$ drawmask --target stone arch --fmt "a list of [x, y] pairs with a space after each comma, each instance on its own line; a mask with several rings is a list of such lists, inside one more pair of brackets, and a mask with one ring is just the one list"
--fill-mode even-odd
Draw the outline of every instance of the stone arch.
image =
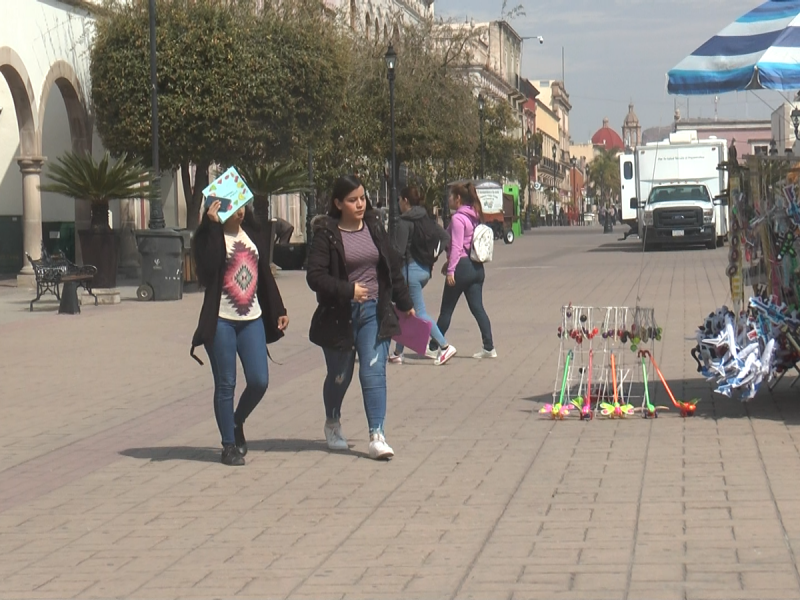
[[91, 132], [92, 130], [88, 112], [84, 100], [84, 96], [80, 82], [72, 66], [63, 60], [59, 60], [52, 64], [42, 87], [41, 102], [38, 113], [38, 142], [40, 149], [42, 145], [42, 138], [46, 105], [53, 85], [57, 86], [62, 96], [68, 116], [72, 150], [76, 152], [82, 151], [91, 152], [92, 140]]
[[22, 60], [16, 52], [9, 47], [3, 46], [0, 50], [0, 72], [6, 80], [12, 96], [19, 130], [20, 146], [20, 152], [22, 156], [39, 156], [41, 152], [39, 143], [37, 122], [34, 116], [37, 112], [35, 96], [30, 78]]

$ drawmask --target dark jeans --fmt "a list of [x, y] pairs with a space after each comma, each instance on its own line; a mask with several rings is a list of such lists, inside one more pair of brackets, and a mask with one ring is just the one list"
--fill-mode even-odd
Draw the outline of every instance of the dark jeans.
[[[454, 274], [455, 278], [455, 286], [451, 287], [445, 282], [439, 318], [437, 324], [441, 332], [445, 336], [450, 325], [453, 313], [461, 295], [465, 296], [470, 310], [479, 326], [482, 338], [483, 348], [487, 350], [494, 349], [490, 320], [483, 305], [482, 293], [485, 276], [484, 264], [474, 262], [467, 257], [463, 257], [458, 263]], [[429, 347], [435, 350], [438, 346], [433, 341]]]
[[383, 433], [387, 401], [386, 370], [389, 348], [389, 340], [378, 339], [379, 328], [377, 317], [377, 300], [371, 300], [363, 303], [351, 302], [351, 311], [354, 336], [354, 349], [347, 351], [323, 348], [327, 369], [327, 374], [323, 389], [323, 396], [327, 420], [340, 420], [342, 403], [353, 376], [356, 352], [359, 358], [359, 378], [362, 390], [362, 395], [370, 433]]
[[[214, 410], [223, 445], [234, 445], [234, 425], [243, 423], [262, 399], [268, 386], [267, 352], [264, 325], [260, 318], [247, 321], [234, 321], [219, 318], [213, 343], [205, 347], [208, 354], [215, 383], [214, 400]], [[246, 385], [235, 411], [233, 407], [236, 381], [236, 358], [238, 352], [245, 375]]]

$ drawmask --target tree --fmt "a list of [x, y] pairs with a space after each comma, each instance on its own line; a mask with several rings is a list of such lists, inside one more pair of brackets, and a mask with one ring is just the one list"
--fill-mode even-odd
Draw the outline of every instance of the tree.
[[[208, 183], [208, 166], [284, 161], [322, 130], [343, 91], [340, 40], [312, 0], [295, 0], [290, 4], [273, 0], [257, 11], [254, 3], [217, 0], [158, 0], [157, 57], [161, 162], [167, 167], [180, 168], [187, 202], [187, 227], [194, 228], [198, 221], [202, 190]], [[151, 136], [149, 85], [148, 14], [146, 2], [118, 3], [97, 21], [97, 34], [91, 55], [92, 94], [98, 130], [105, 145], [115, 154], [126, 152], [149, 161]], [[190, 165], [195, 165], [195, 181], [191, 186]]]
[[600, 205], [616, 204], [619, 199], [620, 187], [620, 180], [619, 165], [616, 151], [600, 148], [589, 165], [587, 175], [588, 186], [592, 189], [592, 194], [598, 201]]
[[[508, 102], [489, 99], [486, 103], [484, 114], [484, 124], [485, 168], [487, 178], [501, 181], [505, 179], [520, 181], [524, 181], [527, 173], [525, 141], [516, 137], [516, 129], [519, 124]], [[478, 147], [477, 160], [480, 160], [480, 150]]]
[[150, 172], [136, 159], [130, 158], [124, 154], [117, 160], [112, 162], [108, 152], [97, 162], [90, 154], [81, 152], [68, 152], [47, 166], [47, 174], [52, 183], [39, 186], [42, 191], [58, 193], [80, 200], [91, 202], [91, 221], [90, 228], [95, 231], [109, 230], [109, 202], [113, 200], [134, 199], [150, 199], [152, 191]]

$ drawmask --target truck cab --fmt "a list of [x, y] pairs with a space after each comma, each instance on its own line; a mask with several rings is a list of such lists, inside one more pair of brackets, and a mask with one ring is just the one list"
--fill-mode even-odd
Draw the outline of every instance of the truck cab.
[[[718, 235], [717, 221], [721, 199], [713, 197], [705, 183], [681, 181], [657, 185], [652, 188], [645, 202], [638, 206], [640, 218], [639, 229], [644, 251], [648, 251], [655, 246], [703, 244], [710, 249], [716, 248]], [[632, 206], [636, 200], [631, 201]]]

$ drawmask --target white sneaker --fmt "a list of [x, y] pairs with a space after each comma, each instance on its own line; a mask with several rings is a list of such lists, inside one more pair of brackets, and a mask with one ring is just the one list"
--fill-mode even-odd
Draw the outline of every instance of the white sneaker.
[[431, 350], [429, 347], [425, 352], [426, 357], [434, 360], [438, 359], [440, 352], [439, 350]]
[[394, 450], [386, 443], [384, 435], [380, 433], [370, 434], [369, 453], [370, 458], [377, 460], [390, 460], [394, 455]]
[[477, 359], [492, 358], [497, 358], [497, 354], [496, 349], [489, 350], [483, 349], [479, 352], [474, 354], [473, 358]]
[[393, 354], [388, 357], [388, 362], [392, 364], [403, 364], [404, 358], [402, 354]]
[[435, 365], [438, 366], [444, 365], [449, 359], [456, 355], [457, 351], [453, 345], [449, 345], [448, 347], [440, 352], [439, 355], [434, 362]]
[[328, 448], [335, 451], [345, 451], [349, 450], [348, 442], [343, 435], [341, 425], [339, 421], [332, 423], [328, 423], [326, 420], [324, 431]]

